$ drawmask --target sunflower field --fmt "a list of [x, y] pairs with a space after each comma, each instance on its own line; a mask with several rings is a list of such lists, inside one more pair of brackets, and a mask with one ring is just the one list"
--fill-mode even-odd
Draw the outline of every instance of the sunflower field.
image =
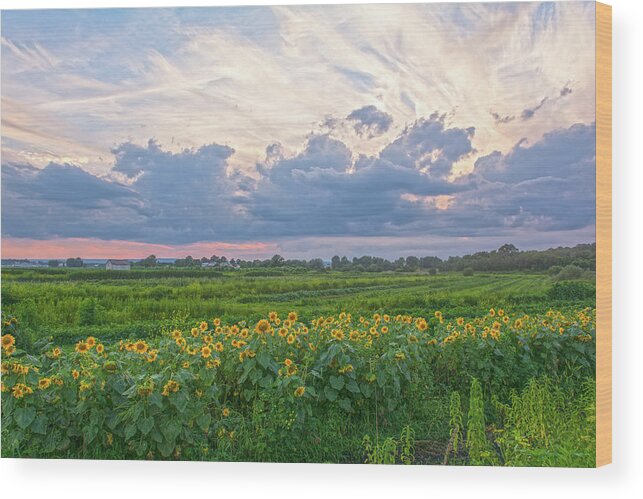
[[24, 342], [17, 318], [2, 317], [2, 457], [133, 459], [168, 459], [240, 461], [559, 466], [593, 466], [595, 445], [595, 310], [588, 308], [524, 315], [493, 308], [482, 317], [445, 319], [439, 310], [427, 317], [378, 313], [366, 316], [348, 313], [303, 319], [297, 312], [269, 314], [258, 321], [227, 323], [217, 317], [185, 329], [168, 329], [157, 337], [102, 341], [90, 336], [71, 346], [55, 344], [50, 338]]

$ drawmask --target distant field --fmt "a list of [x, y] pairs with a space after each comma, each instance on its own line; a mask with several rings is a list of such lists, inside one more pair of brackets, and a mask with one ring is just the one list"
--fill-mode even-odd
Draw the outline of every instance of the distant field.
[[448, 317], [473, 317], [484, 313], [491, 307], [501, 306], [515, 313], [538, 313], [553, 307], [578, 306], [593, 306], [593, 296], [573, 296], [561, 301], [551, 297], [552, 279], [545, 274], [478, 274], [471, 276], [453, 273], [432, 276], [418, 273], [359, 273], [276, 270], [243, 270], [224, 273], [206, 270], [140, 270], [128, 272], [112, 272], [84, 269], [28, 270], [22, 269], [2, 269], [2, 311], [20, 318], [23, 327], [40, 335], [51, 335], [72, 340], [89, 334], [112, 337], [152, 336], [164, 329], [176, 326], [184, 327], [197, 321], [218, 316], [228, 321], [257, 320], [273, 310], [282, 313], [297, 309], [304, 320], [348, 310], [366, 314], [381, 311], [391, 314], [428, 315], [439, 309]]

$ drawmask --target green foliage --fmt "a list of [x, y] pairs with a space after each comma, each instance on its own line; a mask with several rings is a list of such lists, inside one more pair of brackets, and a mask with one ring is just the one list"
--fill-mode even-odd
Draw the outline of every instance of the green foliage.
[[466, 446], [470, 463], [474, 465], [493, 465], [498, 463], [495, 455], [492, 451], [491, 447], [486, 435], [486, 423], [482, 387], [476, 378], [472, 379], [469, 398], [469, 408], [467, 420], [467, 425]]
[[496, 441], [501, 451], [505, 464], [511, 466], [550, 466], [563, 467], [574, 466], [591, 467], [595, 466], [595, 413], [595, 383], [589, 379], [579, 386], [580, 393], [573, 394], [556, 385], [547, 377], [532, 379], [521, 393], [513, 393], [509, 404], [496, 404], [501, 418], [502, 428], [497, 431]]
[[573, 264], [564, 266], [556, 276], [556, 279], [560, 281], [580, 279], [584, 276], [584, 272], [583, 268]]
[[89, 298], [84, 298], [80, 303], [78, 309], [78, 316], [77, 323], [81, 326], [91, 326], [96, 324], [96, 300]]
[[[476, 269], [474, 277], [445, 272], [430, 276], [432, 260], [409, 260], [414, 272], [365, 274], [341, 270], [341, 257], [338, 271], [314, 271], [282, 266], [218, 272], [206, 268], [170, 269], [159, 266], [119, 273], [87, 269], [2, 269], [3, 333], [16, 337], [19, 350], [2, 360], [31, 366], [26, 376], [10, 371], [3, 376], [2, 421], [3, 456], [240, 460], [244, 461], [428, 463], [590, 466], [594, 458], [594, 399], [586, 380], [595, 377], [595, 285], [583, 280], [554, 282], [545, 274], [485, 274]], [[190, 329], [200, 321], [220, 317], [223, 323], [249, 329], [274, 310], [283, 318], [293, 309], [299, 312], [294, 343], [276, 333], [264, 343], [254, 336], [247, 346], [255, 355], [242, 360], [227, 336], [219, 368], [205, 368], [206, 359], [181, 351], [170, 338], [172, 330], [181, 330], [191, 343]], [[121, 339], [144, 339], [150, 349], [160, 350], [155, 363], [118, 346]], [[93, 335], [106, 346], [108, 356], [75, 353], [74, 344]], [[34, 392], [17, 399], [11, 391], [17, 383], [26, 383]], [[181, 384], [177, 393], [160, 394], [170, 378]], [[290, 358], [298, 368], [292, 375], [283, 376], [284, 358]], [[61, 379], [64, 384], [37, 389], [41, 378]], [[415, 319], [426, 317], [427, 331], [419, 330]], [[55, 345], [63, 348], [58, 359], [50, 356]], [[341, 341], [330, 335], [336, 328], [345, 334]], [[548, 393], [535, 390], [547, 378]], [[349, 334], [356, 329], [361, 338], [351, 341]], [[299, 386], [306, 388], [301, 397], [294, 394]], [[385, 309], [391, 316], [388, 323], [381, 316]], [[318, 327], [319, 316], [331, 321]], [[353, 310], [352, 319], [340, 312]]]
[[562, 301], [595, 299], [595, 295], [596, 291], [594, 283], [583, 281], [564, 281], [560, 282], [556, 282], [548, 292], [548, 295], [551, 300], [557, 300]]
[[[550, 448], [568, 452], [565, 463], [585, 465], [592, 459], [589, 446], [574, 449], [559, 440], [559, 431], [570, 432], [564, 421], [591, 421], [593, 400], [582, 383], [593, 376], [593, 313], [585, 309], [566, 316], [556, 311], [544, 315], [499, 322], [508, 312], [495, 311], [470, 322], [445, 320], [439, 313], [428, 318], [388, 315], [321, 317], [311, 322], [277, 322], [222, 324], [217, 318], [214, 329], [169, 330], [153, 339], [121, 342], [90, 339], [80, 341], [76, 347], [57, 348], [46, 336], [33, 343], [30, 354], [24, 348], [26, 338], [14, 318], [3, 317], [3, 334], [14, 338], [19, 350], [3, 355], [2, 435], [4, 456], [246, 460], [314, 462], [357, 462], [392, 463], [442, 462], [445, 455], [452, 464], [485, 464], [539, 462], [553, 459]], [[546, 374], [557, 380], [562, 395], [551, 398], [530, 380]], [[459, 391], [469, 388], [467, 420], [463, 416]], [[519, 404], [514, 394], [528, 385], [529, 390]], [[530, 442], [526, 450], [515, 451], [518, 442]], [[355, 435], [373, 435], [377, 435], [360, 442]], [[542, 426], [549, 419], [557, 421], [555, 427]], [[582, 436], [591, 444], [591, 430]], [[484, 408], [496, 407], [497, 416]]]
[[[186, 317], [187, 321], [181, 328], [201, 318], [219, 316], [228, 321], [257, 320], [273, 310], [283, 313], [296, 308], [307, 319], [348, 310], [368, 314], [384, 310], [396, 314], [422, 315], [428, 310], [440, 309], [446, 317], [474, 317], [483, 314], [491, 307], [503, 306], [517, 313], [540, 313], [555, 305], [574, 308], [593, 305], [594, 297], [584, 294], [554, 300], [546, 294], [552, 282], [545, 275], [509, 274], [478, 274], [467, 278], [457, 274], [370, 274], [332, 273], [307, 271], [297, 273], [281, 268], [240, 270], [224, 274], [205, 269], [190, 270], [151, 268], [126, 272], [85, 269], [2, 269], [2, 296], [4, 311], [20, 318], [25, 328], [40, 336], [51, 336], [62, 339], [67, 335], [69, 344], [89, 335], [118, 339], [129, 335], [142, 337], [155, 336], [161, 328], [154, 325], [170, 320], [177, 315]], [[95, 319], [85, 321], [78, 310], [85, 300], [92, 300], [96, 305]]]
[[447, 464], [450, 458], [454, 464], [457, 460], [458, 456], [463, 440], [463, 418], [460, 395], [457, 391], [451, 392], [450, 401], [450, 407], [449, 411], [450, 415], [449, 424], [450, 437], [444, 459], [444, 463]]
[[414, 463], [414, 450], [415, 434], [413, 429], [407, 425], [402, 429], [399, 440], [389, 437], [385, 438], [381, 444], [373, 442], [369, 435], [365, 435], [362, 440], [362, 445], [363, 451], [366, 457], [364, 462], [368, 464], [394, 464], [398, 463], [409, 465]]

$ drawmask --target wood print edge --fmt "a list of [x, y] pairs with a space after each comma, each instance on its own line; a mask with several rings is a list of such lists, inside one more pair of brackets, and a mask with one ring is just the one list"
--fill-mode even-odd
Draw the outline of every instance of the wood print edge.
[[612, 272], [612, 229], [611, 225], [612, 211], [612, 57], [612, 6], [596, 2], [596, 9], [596, 200], [596, 242], [597, 246], [596, 297], [597, 306], [596, 367], [596, 467], [612, 463]]

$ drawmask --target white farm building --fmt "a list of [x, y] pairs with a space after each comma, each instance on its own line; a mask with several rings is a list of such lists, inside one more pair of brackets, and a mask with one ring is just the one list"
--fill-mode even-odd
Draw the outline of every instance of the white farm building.
[[111, 259], [107, 260], [105, 268], [108, 270], [131, 270], [131, 263], [127, 260], [121, 260]]

